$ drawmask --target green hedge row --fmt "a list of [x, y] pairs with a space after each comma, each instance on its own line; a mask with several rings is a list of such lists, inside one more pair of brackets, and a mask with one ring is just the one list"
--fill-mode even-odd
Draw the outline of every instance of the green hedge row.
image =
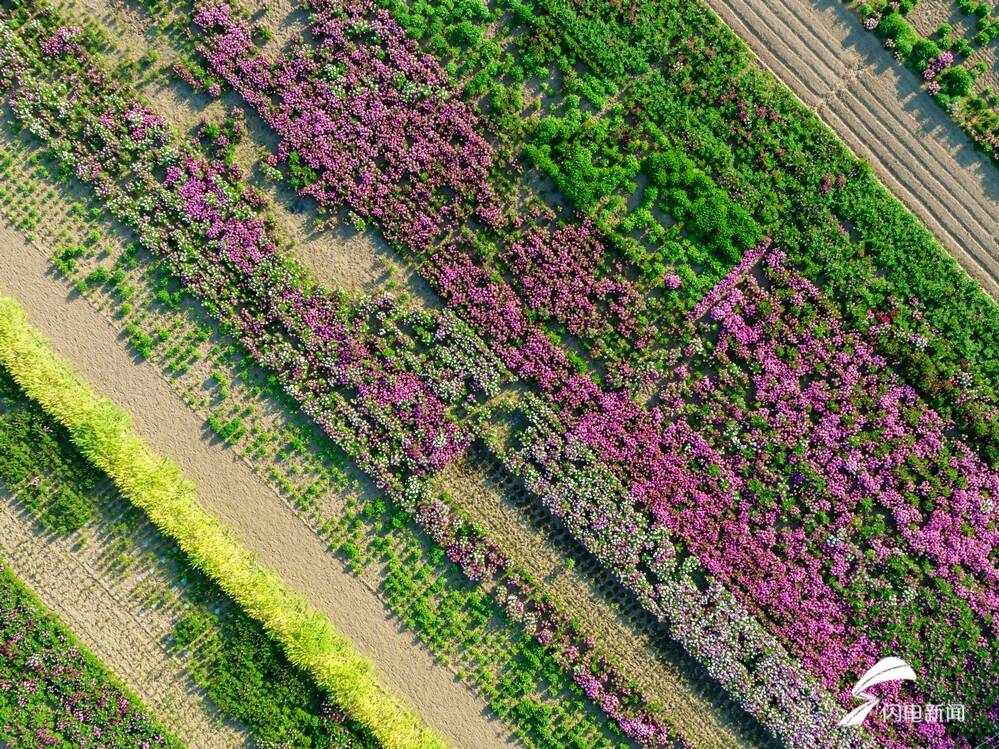
[[[941, 89], [933, 97], [938, 104], [947, 110], [954, 122], [971, 137], [976, 147], [989, 155], [994, 165], [999, 165], [999, 154], [994, 146], [996, 134], [999, 130], [999, 114], [995, 110], [993, 98], [980, 96], [974, 92], [975, 79], [985, 69], [956, 59], [953, 64], [939, 73], [934, 79]], [[973, 47], [961, 36], [955, 40], [949, 35], [937, 41], [924, 37], [904, 18], [908, 10], [905, 4], [893, 10], [887, 0], [874, 0], [860, 4], [858, 10], [861, 16], [874, 25], [874, 32], [892, 46], [895, 53], [912, 71], [921, 77], [930, 61], [948, 50], [966, 58], [975, 53]], [[999, 24], [986, 20], [976, 38], [977, 43], [986, 44], [999, 34]], [[947, 24], [943, 29], [953, 32], [953, 28]], [[909, 7], [915, 6], [915, 0], [910, 0]]]
[[37, 332], [31, 328], [21, 307], [10, 298], [0, 298], [0, 361], [24, 392], [67, 429], [78, 450], [109, 476], [127, 499], [144, 511], [155, 526], [178, 543], [191, 561], [283, 645], [289, 661], [306, 672], [385, 747], [413, 749], [445, 746], [400, 699], [388, 692], [375, 681], [372, 664], [354, 650], [347, 638], [335, 630], [327, 618], [302, 597], [292, 592], [273, 571], [260, 565], [252, 554], [240, 546], [230, 529], [200, 506], [193, 488], [173, 462], [154, 453], [131, 432], [128, 414], [84, 385], [64, 362], [57, 358]]

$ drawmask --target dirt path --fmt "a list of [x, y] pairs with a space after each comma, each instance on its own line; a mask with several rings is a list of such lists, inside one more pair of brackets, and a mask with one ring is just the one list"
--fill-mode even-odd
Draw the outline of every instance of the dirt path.
[[76, 366], [89, 381], [133, 415], [135, 430], [156, 450], [172, 458], [196, 485], [201, 502], [235, 530], [241, 542], [328, 616], [336, 628], [350, 638], [359, 651], [373, 660], [381, 682], [409, 698], [425, 721], [456, 747], [483, 749], [517, 744], [502, 723], [489, 712], [484, 700], [463, 685], [416, 642], [412, 634], [400, 629], [369, 587], [343, 569], [324, 544], [250, 468], [225, 447], [206, 441], [204, 424], [176, 394], [152, 365], [138, 364], [116, 337], [114, 328], [81, 297], [67, 297], [66, 285], [52, 274], [44, 252], [24, 242], [20, 235], [5, 227], [0, 230], [0, 290], [14, 297], [25, 307], [30, 321], [47, 336], [54, 350]]
[[749, 0], [706, 0], [708, 5], [749, 45], [761, 61], [860, 156], [869, 161], [884, 184], [927, 225], [961, 265], [991, 293], [999, 298], [999, 172], [921, 88], [916, 76], [898, 64], [840, 0], [774, 0], [768, 4]]
[[164, 636], [171, 628], [168, 612], [145, 609], [129, 595], [137, 578], [125, 579], [105, 572], [100, 565], [102, 549], [81, 542], [98, 529], [100, 519], [69, 537], [45, 535], [7, 492], [0, 490], [0, 554], [10, 567], [106, 666], [140, 696], [167, 728], [193, 749], [229, 749], [248, 745], [248, 735], [244, 728], [223, 722], [216, 709], [187, 675], [185, 661], [169, 654], [164, 646]]

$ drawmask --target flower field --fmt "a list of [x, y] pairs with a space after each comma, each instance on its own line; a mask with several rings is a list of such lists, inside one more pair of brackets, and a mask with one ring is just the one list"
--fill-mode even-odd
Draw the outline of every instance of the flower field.
[[[8, 105], [0, 165], [0, 215], [55, 267], [53, 278], [110, 325], [135, 362], [168, 382], [172, 407], [203, 420], [203, 441], [246, 463], [275, 507], [250, 497], [235, 513], [210, 490], [198, 498], [176, 467], [125, 430], [127, 415], [83, 388], [28, 329], [17, 307], [4, 308], [0, 480], [38, 529], [65, 536], [106, 521], [108, 480], [154, 534], [175, 542], [175, 574], [198, 582], [178, 594], [169, 652], [184, 652], [191, 688], [260, 746], [434, 746], [476, 743], [548, 747], [859, 747], [973, 749], [987, 744], [999, 723], [999, 401], [999, 307], [855, 156], [770, 74], [705, 6], [692, 0], [571, 3], [561, 0], [325, 0], [257, 5], [216, 0], [51, 6], [41, 0], [0, 1], [0, 85]], [[334, 568], [359, 583], [489, 718], [491, 738], [455, 739], [462, 715], [394, 672], [396, 658], [351, 642], [339, 629], [359, 624], [313, 586]], [[283, 538], [242, 537], [239, 514], [291, 512], [328, 554], [315, 569], [284, 566]], [[886, 705], [962, 706], [961, 718], [901, 720], [875, 705], [861, 727], [836, 724], [864, 698]], [[912, 666], [915, 682], [891, 681], [860, 695], [858, 679], [889, 655]], [[348, 238], [376, 249], [353, 269], [314, 253]], [[105, 746], [56, 718], [42, 729], [52, 746]], [[19, 262], [0, 288], [33, 310]], [[203, 745], [161, 714], [177, 731], [156, 741]], [[943, 52], [926, 69], [953, 85]], [[3, 728], [11, 746], [33, 746], [26, 734]], [[126, 368], [114, 392], [132, 387]]]

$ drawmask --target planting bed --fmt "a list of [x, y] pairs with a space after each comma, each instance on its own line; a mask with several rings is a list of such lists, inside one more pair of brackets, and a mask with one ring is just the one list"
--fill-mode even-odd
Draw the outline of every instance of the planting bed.
[[[917, 139], [931, 106], [900, 114], [894, 104], [908, 80], [843, 53], [847, 26], [812, 32], [808, 18], [853, 20], [846, 8], [718, 6], [801, 98], [783, 89], [705, 5], [687, 0], [629, 2], [336, 0], [248, 5], [218, 0], [48, 6], [39, 0], [0, 3], [0, 81], [9, 105], [0, 154], [0, 213], [30, 244], [0, 253], [0, 287], [17, 296], [68, 357], [136, 415], [138, 432], [197, 481], [197, 497], [175, 470], [118, 427], [121, 414], [93, 404], [56, 368], [31, 370], [36, 348], [10, 337], [7, 368], [31, 373], [24, 392], [65, 425], [85, 460], [53, 471], [53, 441], [36, 431], [40, 465], [54, 478], [19, 489], [19, 512], [66, 533], [102, 521], [86, 490], [107, 475], [211, 580], [199, 577], [169, 627], [197, 692], [243, 731], [303, 745], [465, 746], [860, 747], [972, 749], [995, 727], [999, 500], [999, 306], [943, 249], [995, 290], [996, 173], [966, 144]], [[963, 720], [906, 722], [874, 709], [861, 728], [835, 725], [857, 703], [856, 680], [887, 654], [912, 664], [917, 682], [879, 688], [884, 701], [966, 705]], [[235, 701], [225, 685], [247, 657], [265, 674], [285, 668], [278, 687]], [[256, 724], [274, 699], [305, 700], [314, 712], [296, 727]], [[224, 614], [203, 603], [213, 584], [233, 597]], [[929, 224], [930, 232], [876, 180], [879, 175]], [[849, 152], [822, 120], [873, 161], [874, 169]], [[772, 17], [806, 36], [770, 31]]]

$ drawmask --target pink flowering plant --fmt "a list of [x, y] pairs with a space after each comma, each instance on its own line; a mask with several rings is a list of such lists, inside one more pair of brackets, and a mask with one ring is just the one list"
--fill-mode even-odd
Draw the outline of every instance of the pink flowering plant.
[[[852, 673], [874, 648], [846, 624], [847, 614], [834, 590], [819, 578], [809, 583], [815, 561], [805, 557], [787, 560], [758, 546], [737, 546], [739, 525], [724, 517], [737, 507], [736, 498], [724, 487], [732, 473], [705, 435], [683, 422], [674, 422], [665, 407], [644, 414], [620, 394], [604, 393], [592, 379], [578, 373], [573, 362], [535, 323], [536, 317], [558, 319], [572, 332], [585, 331], [594, 308], [587, 304], [598, 284], [587, 265], [603, 256], [600, 245], [587, 249], [587, 238], [567, 231], [544, 233], [530, 228], [498, 256], [512, 272], [509, 285], [483, 267], [477, 241], [469, 234], [430, 255], [422, 270], [453, 309], [484, 337], [511, 372], [536, 384], [542, 392], [570, 410], [570, 416], [559, 423], [555, 434], [566, 431], [595, 451], [596, 458], [610, 466], [638, 506], [634, 510], [692, 543], [692, 551], [723, 584], [741, 592], [741, 603], [761, 616], [775, 636], [798, 656], [811, 674], [800, 673], [789, 656], [784, 664], [813, 705], [829, 712], [829, 700], [812, 680], [817, 677], [824, 687], [838, 693]], [[241, 39], [240, 54], [260, 65], [260, 58], [249, 51], [249, 37], [230, 13], [214, 9], [195, 20], [207, 31], [221, 25], [222, 32], [211, 35], [205, 49], [214, 69], [226, 71], [227, 80], [267, 117], [272, 103], [256, 92], [253, 65], [239, 62], [235, 73], [216, 58], [232, 34]], [[745, 576], [762, 569], [755, 559], [755, 553], [805, 587], [796, 589], [797, 599], [810, 613], [800, 618], [772, 608], [783, 592]], [[696, 309], [705, 309], [729, 295], [746, 268], [751, 268], [770, 247], [766, 241], [747, 253], [733, 275], [721, 282]], [[714, 498], [722, 499], [713, 522], [720, 523], [711, 533], [685, 519], [688, 513], [701, 513]], [[652, 166], [661, 181], [698, 179], [683, 162]], [[851, 648], [848, 655], [826, 658], [829, 653], [814, 650], [823, 637], [835, 630], [843, 636], [837, 647]], [[804, 712], [796, 724], [784, 724], [781, 730], [804, 741], [809, 713]], [[332, 168], [316, 159], [304, 161], [318, 180]], [[685, 489], [682, 502], [664, 503], [668, 485]], [[307, 185], [299, 191], [314, 196], [327, 208], [337, 206], [335, 197], [308, 191]], [[542, 497], [561, 490], [536, 482], [528, 484]], [[276, 130], [289, 140], [294, 137], [289, 122], [275, 122]], [[540, 433], [527, 433], [525, 451], [541, 443]], [[507, 462], [513, 471], [523, 473], [529, 464], [515, 459]], [[693, 447], [694, 461], [670, 458]], [[775, 713], [746, 703], [773, 722]], [[827, 614], [832, 629], [813, 628]], [[670, 275], [668, 287], [679, 288], [683, 280]], [[832, 178], [830, 185], [844, 186], [845, 177]], [[573, 527], [578, 537], [587, 538], [582, 525]], [[553, 281], [553, 270], [563, 271], [567, 277]], [[565, 519], [558, 505], [548, 504], [556, 515]], [[613, 567], [614, 557], [598, 556]], [[563, 235], [575, 241], [563, 244]]]
[[[319, 288], [277, 242], [258, 196], [226, 156], [241, 129], [202, 130], [198, 142], [179, 144], [161, 119], [108, 79], [93, 61], [64, 49], [41, 65], [7, 32], [0, 71], [17, 118], [124, 221], [325, 432], [344, 448], [472, 580], [492, 587], [504, 609], [552, 653], [589, 697], [635, 741], [652, 746], [684, 741], [571, 620], [546, 600], [493, 542], [433, 490], [432, 477], [462, 454], [477, 436], [672, 635], [753, 715], [791, 746], [965, 747], [967, 741], [931, 724], [901, 728], [873, 721], [871, 734], [830, 735], [825, 728], [849, 705], [852, 682], [886, 647], [918, 663], [927, 699], [955, 690], [971, 699], [995, 699], [987, 684], [995, 638], [995, 475], [893, 371], [870, 343], [895, 327], [875, 316], [853, 331], [816, 288], [791, 269], [769, 240], [756, 243], [671, 332], [687, 327], [684, 345], [661, 353], [659, 370], [637, 373], [622, 367], [599, 383], [552, 331], [592, 338], [611, 333], [644, 348], [657, 321], [636, 303], [642, 296], [594, 223], [552, 224], [503, 211], [488, 179], [494, 155], [468, 107], [450, 96], [443, 70], [370, 2], [318, 5], [312, 24], [316, 40], [272, 62], [256, 52], [247, 26], [227, 5], [202, 4], [195, 18], [210, 67], [252, 105], [281, 138], [277, 155], [294, 187], [331, 212], [346, 210], [376, 223], [448, 303], [448, 313], [412, 313], [388, 297], [357, 300]], [[700, 242], [719, 244], [729, 255], [758, 239], [758, 227], [737, 211], [726, 228], [709, 221], [725, 197], [704, 171], [674, 152], [644, 165], [656, 187], [669, 191]], [[732, 93], [720, 102], [733, 116], [733, 138], [767, 137], [780, 114]], [[522, 425], [505, 444], [490, 431], [491, 400], [516, 378], [530, 390], [512, 406]], [[814, 187], [821, 200], [834, 201], [856, 175], [826, 171]], [[657, 274], [665, 294], [690, 287], [690, 274]], [[940, 657], [921, 658], [912, 633], [945, 647]], [[27, 38], [38, 47], [62, 35], [51, 29]], [[929, 340], [910, 330], [907, 343], [919, 350]], [[664, 379], [649, 402], [636, 391]], [[508, 229], [506, 241], [484, 240]]]

